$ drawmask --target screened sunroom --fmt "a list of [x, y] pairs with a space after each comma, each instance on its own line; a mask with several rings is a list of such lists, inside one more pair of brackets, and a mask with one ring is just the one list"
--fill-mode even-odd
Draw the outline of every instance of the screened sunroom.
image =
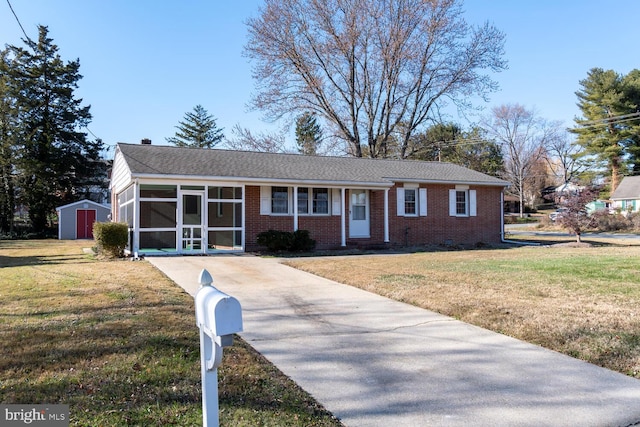
[[118, 220], [128, 223], [130, 231], [129, 238], [129, 249], [132, 253], [151, 254], [157, 253], [178, 254], [203, 254], [234, 251], [243, 251], [243, 187], [238, 185], [211, 185], [140, 183], [135, 182], [117, 195], [118, 211]]

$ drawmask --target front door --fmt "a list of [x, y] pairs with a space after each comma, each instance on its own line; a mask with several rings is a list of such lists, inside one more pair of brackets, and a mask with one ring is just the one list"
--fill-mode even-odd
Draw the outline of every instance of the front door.
[[203, 240], [204, 232], [204, 211], [203, 206], [204, 192], [183, 192], [181, 195], [181, 206], [182, 204], [180, 219], [181, 217], [181, 241], [180, 245], [182, 253], [204, 253], [206, 246]]
[[368, 190], [350, 190], [350, 201], [349, 224], [349, 237], [354, 238], [366, 238], [370, 237], [369, 204]]
[[93, 225], [96, 219], [96, 210], [78, 209], [76, 212], [76, 223], [77, 231], [76, 235], [77, 239], [92, 239], [93, 235], [92, 228], [93, 230]]

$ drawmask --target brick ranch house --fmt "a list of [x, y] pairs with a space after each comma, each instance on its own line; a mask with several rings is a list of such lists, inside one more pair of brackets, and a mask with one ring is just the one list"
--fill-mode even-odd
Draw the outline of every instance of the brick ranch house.
[[147, 144], [117, 144], [111, 178], [112, 220], [128, 223], [130, 230], [130, 251], [142, 254], [206, 254], [260, 250], [256, 242], [258, 233], [271, 229], [283, 231], [308, 230], [317, 243], [316, 249], [333, 249], [351, 247], [395, 247], [437, 244], [456, 244], [499, 243], [503, 237], [503, 191], [508, 182], [450, 163], [313, 156], [158, 146]]

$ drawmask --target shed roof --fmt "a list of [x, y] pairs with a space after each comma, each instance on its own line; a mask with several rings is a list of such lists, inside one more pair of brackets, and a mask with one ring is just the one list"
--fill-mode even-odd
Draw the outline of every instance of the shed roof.
[[103, 208], [107, 210], [111, 210], [110, 206], [105, 205], [92, 201], [88, 199], [84, 199], [74, 202], [61, 206], [56, 207], [56, 211], [60, 211], [64, 209], [70, 208], [77, 205], [88, 204], [93, 206], [94, 207], [99, 208]]
[[344, 183], [391, 186], [394, 181], [409, 181], [439, 183], [461, 183], [496, 186], [508, 186], [506, 181], [452, 163], [403, 160], [370, 159], [347, 157], [307, 156], [296, 154], [289, 154], [189, 148], [120, 143], [118, 147], [133, 177], [172, 176], [203, 178], [209, 177], [256, 181], [322, 182], [339, 184]]
[[619, 185], [610, 197], [613, 200], [619, 200], [640, 199], [640, 176], [628, 176], [623, 178], [623, 179]]

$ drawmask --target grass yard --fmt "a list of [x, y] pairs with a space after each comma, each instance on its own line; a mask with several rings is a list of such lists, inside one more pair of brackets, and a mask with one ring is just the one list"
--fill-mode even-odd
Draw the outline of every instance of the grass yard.
[[462, 251], [442, 251], [395, 255], [374, 255], [289, 259], [287, 264], [312, 273], [450, 316], [466, 322], [549, 348], [640, 379], [640, 246], [615, 246], [608, 243], [590, 247], [544, 246], [506, 249]]
[[[166, 425], [193, 426], [202, 424], [200, 376], [199, 337], [195, 323], [193, 299], [146, 262], [101, 261], [81, 251], [89, 242], [44, 240], [40, 241], [0, 241], [0, 341], [3, 347], [0, 358], [0, 403], [60, 403], [70, 405], [71, 426], [155, 426]], [[233, 346], [225, 348], [222, 365], [219, 371], [220, 418], [222, 426], [341, 426], [340, 422], [238, 337]]]

